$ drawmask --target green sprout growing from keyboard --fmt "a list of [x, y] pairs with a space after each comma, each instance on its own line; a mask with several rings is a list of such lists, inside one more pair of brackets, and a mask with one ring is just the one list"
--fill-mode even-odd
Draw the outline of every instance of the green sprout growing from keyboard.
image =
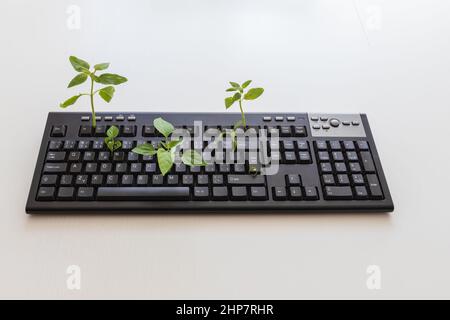
[[243, 100], [255, 100], [263, 94], [264, 90], [263, 88], [253, 88], [246, 90], [252, 81], [253, 80], [247, 80], [241, 85], [235, 82], [229, 82], [231, 86], [230, 88], [226, 89], [226, 92], [236, 92], [232, 96], [225, 98], [225, 105], [227, 110], [237, 101], [238, 101], [241, 114], [241, 120], [235, 123], [234, 129], [241, 127], [245, 128], [247, 126], [246, 121], [245, 114], [243, 108]]
[[[132, 152], [145, 156], [153, 157], [156, 154], [158, 165], [162, 175], [166, 175], [171, 169], [174, 163], [175, 157], [176, 147], [182, 143], [182, 139], [169, 139], [175, 129], [173, 125], [161, 118], [156, 118], [153, 122], [154, 128], [164, 136], [164, 140], [160, 141], [156, 147], [150, 143], [146, 143], [139, 145], [132, 150]], [[206, 165], [201, 156], [197, 151], [190, 149], [183, 152], [181, 159], [184, 164], [190, 166], [202, 166]]]
[[[78, 73], [68, 84], [68, 88], [74, 87], [83, 83], [90, 77], [90, 91], [86, 93], [80, 93], [71, 97], [59, 105], [61, 108], [65, 108], [76, 103], [81, 96], [89, 96], [92, 114], [92, 126], [96, 128], [96, 119], [94, 101], [94, 96], [98, 93], [102, 99], [108, 103], [112, 100], [116, 89], [113, 86], [121, 84], [127, 81], [127, 78], [119, 75], [110, 73], [96, 74], [97, 71], [101, 71], [107, 69], [110, 64], [108, 63], [95, 64], [91, 72], [89, 63], [74, 56], [70, 56], [69, 60], [73, 67]], [[94, 83], [102, 84], [106, 86], [94, 91]]]
[[119, 128], [115, 126], [111, 126], [106, 132], [107, 136], [104, 140], [106, 145], [111, 152], [113, 152], [117, 150], [122, 147], [122, 143], [120, 140], [116, 140], [116, 139], [119, 134]]

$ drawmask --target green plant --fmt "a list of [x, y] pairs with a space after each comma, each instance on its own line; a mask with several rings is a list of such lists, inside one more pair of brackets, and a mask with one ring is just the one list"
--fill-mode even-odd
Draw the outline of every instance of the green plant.
[[241, 127], [247, 127], [245, 115], [242, 104], [243, 100], [254, 100], [263, 94], [264, 90], [263, 88], [253, 88], [246, 90], [252, 81], [253, 80], [247, 80], [241, 85], [235, 82], [229, 82], [231, 86], [230, 88], [226, 89], [226, 92], [235, 92], [233, 96], [225, 98], [225, 105], [227, 110], [237, 101], [238, 101], [241, 114], [241, 119], [234, 125], [234, 129]]
[[[96, 128], [96, 119], [94, 103], [94, 96], [98, 93], [102, 99], [109, 103], [113, 97], [115, 92], [113, 85], [118, 85], [127, 81], [127, 78], [116, 74], [106, 73], [98, 75], [95, 72], [105, 70], [111, 65], [108, 63], [95, 64], [91, 72], [90, 65], [85, 61], [74, 56], [70, 56], [69, 60], [73, 68], [79, 73], [68, 83], [68, 88], [74, 87], [83, 83], [90, 77], [90, 91], [87, 93], [80, 93], [71, 97], [59, 105], [61, 108], [65, 108], [76, 103], [81, 96], [89, 96], [92, 114], [92, 126]], [[94, 91], [94, 82], [106, 85], [107, 86]]]
[[119, 134], [119, 129], [115, 126], [111, 126], [107, 131], [107, 136], [104, 140], [108, 148], [111, 152], [113, 152], [119, 149], [122, 145], [121, 141], [115, 139]]
[[[146, 143], [139, 145], [132, 150], [134, 153], [146, 156], [157, 156], [158, 165], [162, 175], [167, 174], [172, 168], [175, 158], [176, 147], [182, 143], [182, 139], [174, 140], [170, 140], [170, 136], [175, 129], [172, 124], [161, 118], [157, 118], [153, 120], [154, 128], [164, 136], [164, 140], [159, 142], [156, 148], [151, 143]], [[189, 166], [203, 166], [207, 164], [202, 160], [202, 156], [194, 150], [189, 150], [183, 152], [181, 159], [183, 163]]]

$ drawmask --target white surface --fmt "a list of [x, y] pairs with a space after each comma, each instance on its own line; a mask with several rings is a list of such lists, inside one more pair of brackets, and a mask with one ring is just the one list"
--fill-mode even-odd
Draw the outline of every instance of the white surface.
[[[450, 298], [450, 246], [449, 171], [450, 27], [450, 1], [440, 1], [293, 1], [205, 1], [34, 1], [2, 0], [0, 4], [2, 145], [0, 192], [0, 297], [5, 298], [417, 298]], [[131, 81], [119, 87], [110, 105], [99, 102], [97, 110], [156, 111], [223, 111], [224, 90], [228, 80], [242, 81], [248, 78], [267, 89], [260, 101], [247, 107], [248, 111], [366, 112], [368, 116], [396, 207], [392, 215], [228, 215], [68, 216], [27, 216], [24, 208], [48, 111], [57, 111], [59, 102], [75, 91], [64, 88], [74, 74], [66, 59], [71, 53], [92, 62], [111, 61], [111, 71], [126, 75]], [[72, 292], [66, 288], [66, 267], [73, 264], [80, 265], [82, 272], [82, 290]], [[81, 8], [81, 30], [68, 30], [66, 8], [75, 3]], [[368, 290], [366, 268], [374, 264], [381, 267], [381, 290]], [[87, 101], [71, 110], [88, 110]]]

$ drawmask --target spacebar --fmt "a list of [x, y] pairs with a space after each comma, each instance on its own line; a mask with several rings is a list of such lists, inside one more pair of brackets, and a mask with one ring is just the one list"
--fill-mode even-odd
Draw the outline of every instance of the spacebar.
[[189, 200], [190, 198], [189, 187], [99, 187], [97, 194], [97, 200], [158, 200]]

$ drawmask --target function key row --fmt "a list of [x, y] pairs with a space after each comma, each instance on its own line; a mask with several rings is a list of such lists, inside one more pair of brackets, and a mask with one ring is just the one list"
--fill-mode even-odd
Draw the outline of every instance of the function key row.
[[[103, 119], [105, 121], [113, 121], [115, 118], [115, 121], [123, 121], [125, 120], [125, 116], [121, 115], [113, 117], [114, 116], [104, 116]], [[127, 115], [127, 120], [130, 121], [136, 121], [136, 116], [132, 115], [128, 116]], [[89, 116], [82, 116], [81, 119], [81, 121], [90, 121], [91, 117]], [[96, 121], [101, 121], [102, 119], [102, 117], [100, 116], [96, 116]]]

